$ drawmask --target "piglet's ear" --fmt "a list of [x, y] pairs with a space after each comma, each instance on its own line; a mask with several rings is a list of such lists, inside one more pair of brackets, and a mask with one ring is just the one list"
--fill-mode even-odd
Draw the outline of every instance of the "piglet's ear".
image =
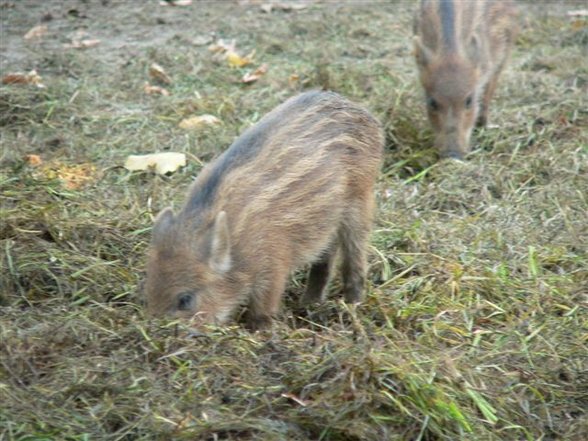
[[169, 206], [159, 213], [155, 220], [154, 225], [152, 231], [152, 239], [154, 243], [160, 242], [164, 240], [169, 234], [172, 228], [175, 221], [173, 210]]
[[220, 211], [216, 217], [213, 228], [212, 235], [211, 250], [209, 264], [215, 270], [221, 272], [227, 272], [231, 267], [231, 249], [229, 232], [226, 212]]
[[474, 66], [479, 66], [481, 59], [481, 43], [477, 35], [473, 35], [471, 38], [469, 43], [467, 47], [467, 55], [470, 60]]
[[432, 59], [433, 55], [430, 49], [425, 46], [422, 42], [421, 38], [418, 35], [413, 37], [414, 50], [416, 58], [417, 64], [420, 68], [426, 68], [430, 63]]

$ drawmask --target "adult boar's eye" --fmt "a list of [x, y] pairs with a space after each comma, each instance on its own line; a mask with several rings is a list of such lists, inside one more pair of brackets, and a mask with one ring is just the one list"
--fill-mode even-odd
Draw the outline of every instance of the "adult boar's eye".
[[177, 298], [177, 309], [180, 311], [184, 311], [191, 310], [193, 307], [195, 299], [195, 297], [194, 293], [190, 292], [186, 292], [179, 294]]
[[471, 108], [473, 102], [473, 98], [471, 95], [467, 97], [465, 101], [465, 107], [469, 109], [470, 108]]
[[438, 111], [439, 109], [439, 105], [435, 99], [430, 97], [427, 100], [427, 104], [430, 109], [434, 111]]

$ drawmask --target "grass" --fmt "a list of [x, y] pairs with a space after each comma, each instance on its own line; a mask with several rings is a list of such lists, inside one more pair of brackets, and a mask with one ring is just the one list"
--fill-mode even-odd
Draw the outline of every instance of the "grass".
[[[522, 32], [491, 109], [492, 122], [500, 127], [475, 134], [475, 150], [466, 163], [439, 161], [433, 149], [410, 47], [410, 3], [316, 3], [301, 11], [262, 13], [256, 5], [196, 2], [190, 7], [82, 4], [69, 8], [5, 3], [2, 10], [4, 71], [37, 69], [46, 87], [0, 86], [1, 194], [0, 256], [0, 440], [384, 440], [583, 440], [588, 430], [588, 117], [585, 19], [569, 19], [559, 3], [537, 7], [523, 2]], [[305, 283], [304, 271], [297, 272], [285, 297], [283, 312], [270, 331], [250, 333], [238, 325], [210, 329], [205, 336], [190, 336], [183, 323], [153, 320], [144, 314], [138, 293], [153, 216], [165, 206], [182, 204], [187, 187], [202, 166], [229, 145], [236, 136], [287, 97], [300, 90], [325, 86], [366, 105], [383, 123], [387, 137], [386, 156], [378, 186], [378, 211], [372, 239], [368, 293], [365, 304], [353, 308], [334, 297], [313, 311], [301, 311], [296, 304]], [[235, 69], [213, 59], [206, 46], [195, 44], [196, 37], [235, 38], [242, 54], [256, 50], [255, 65], [269, 63], [268, 74], [248, 87], [237, 82], [249, 68]], [[169, 150], [189, 153], [188, 166], [169, 177], [126, 171], [121, 167], [127, 155]], [[148, 68], [155, 61], [173, 77], [169, 97], [143, 94]], [[184, 117], [208, 112], [222, 119], [222, 126], [188, 133], [177, 126]], [[83, 51], [62, 49], [70, 32], [81, 27], [103, 43]], [[21, 37], [49, 11], [49, 34], [42, 41], [25, 43]], [[43, 164], [30, 166], [25, 155], [40, 155]]]

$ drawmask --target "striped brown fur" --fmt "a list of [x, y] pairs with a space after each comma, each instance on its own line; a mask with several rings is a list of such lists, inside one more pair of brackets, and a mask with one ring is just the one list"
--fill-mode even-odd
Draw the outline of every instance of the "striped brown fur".
[[374, 205], [374, 182], [379, 170], [383, 147], [383, 138], [379, 124], [367, 111], [335, 94], [327, 92], [307, 92], [291, 99], [275, 109], [240, 137], [216, 160], [204, 168], [191, 187], [186, 205], [176, 215], [169, 208], [161, 212], [156, 220], [148, 259], [145, 289], [150, 312], [194, 319], [198, 323], [225, 323], [241, 304], [247, 304], [252, 327], [264, 326], [278, 312], [281, 298], [291, 271], [312, 262], [304, 303], [322, 300], [336, 252], [341, 251], [344, 298], [351, 302], [361, 301], [366, 269], [366, 248]]
[[487, 125], [489, 104], [495, 91], [497, 82], [507, 60], [518, 31], [516, 8], [512, 1], [472, 0], [422, 0], [414, 22], [414, 36], [415, 53], [421, 81], [426, 95], [428, 116], [436, 136], [435, 142], [442, 156], [461, 158], [469, 152], [471, 133], [474, 125], [483, 126]]

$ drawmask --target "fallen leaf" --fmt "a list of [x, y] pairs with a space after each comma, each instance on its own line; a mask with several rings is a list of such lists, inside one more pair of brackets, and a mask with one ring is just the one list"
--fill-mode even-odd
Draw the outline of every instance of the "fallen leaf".
[[159, 2], [160, 6], [188, 6], [192, 4], [192, 0], [164, 0], [166, 1], [161, 1]]
[[158, 64], [157, 63], [153, 63], [149, 68], [149, 74], [152, 79], [159, 81], [166, 84], [171, 84], [172, 82], [171, 78], [168, 75], [162, 67]]
[[102, 41], [98, 39], [84, 38], [80, 36], [84, 34], [79, 32], [80, 37], [73, 37], [71, 44], [65, 44], [63, 48], [70, 49], [84, 49], [93, 47], [99, 45]]
[[220, 38], [217, 42], [209, 46], [208, 50], [214, 53], [233, 51], [235, 51], [236, 41], [235, 39], [228, 41], [221, 39]]
[[83, 39], [85, 40], [81, 40], [78, 45], [78, 48], [88, 48], [96, 46], [100, 44], [101, 42], [101, 40], [97, 39]]
[[31, 84], [32, 81], [30, 79], [28, 74], [22, 73], [11, 73], [4, 75], [2, 78], [2, 83], [5, 84]]
[[233, 51], [227, 51], [225, 56], [230, 66], [235, 67], [242, 67], [248, 65], [252, 63], [255, 50], [251, 52], [251, 53], [244, 57], [242, 57], [237, 53]]
[[170, 94], [168, 90], [159, 86], [150, 85], [147, 81], [144, 86], [144, 92], [149, 95], [158, 95], [169, 96]]
[[204, 115], [196, 116], [187, 118], [183, 120], [179, 123], [179, 127], [183, 129], [188, 130], [197, 129], [206, 126], [215, 125], [221, 122], [218, 118], [213, 115], [206, 114]]
[[182, 153], [170, 152], [162, 152], [164, 153], [159, 153], [144, 155], [130, 155], [123, 166], [130, 171], [145, 170], [154, 169], [156, 173], [163, 175], [167, 173], [171, 173], [186, 165], [186, 155]]
[[67, 189], [77, 189], [85, 185], [94, 181], [96, 176], [96, 169], [95, 165], [89, 163], [75, 164], [65, 164], [58, 162], [50, 162], [38, 168], [36, 174], [41, 174], [44, 178], [55, 179], [59, 179]]
[[83, 30], [79, 30], [70, 35], [71, 44], [64, 44], [64, 48], [71, 49], [84, 49], [96, 46], [102, 42], [98, 39], [88, 38], [89, 34]]
[[212, 36], [200, 35], [202, 36], [198, 36], [193, 39], [192, 40], [192, 44], [196, 46], [203, 46], [209, 44], [213, 40]]
[[298, 3], [276, 2], [263, 3], [265, 4], [260, 5], [261, 10], [266, 13], [271, 13], [273, 9], [280, 10], [287, 12], [301, 10], [306, 8], [309, 6], [308, 3]]
[[298, 82], [300, 78], [298, 74], [294, 73], [289, 76], [288, 80], [290, 87], [294, 87]]
[[270, 14], [273, 9], [273, 4], [271, 3], [266, 3], [259, 6], [263, 13], [264, 12]]
[[66, 188], [71, 189], [76, 189], [81, 187], [84, 185], [89, 183], [94, 180], [95, 168], [94, 164], [79, 164], [77, 165], [64, 165], [57, 170], [57, 175], [59, 179], [63, 181]]
[[288, 11], [292, 10], [296, 11], [306, 9], [309, 5], [306, 3], [296, 3], [292, 4], [280, 3], [281, 10]]
[[68, 35], [71, 41], [79, 41], [89, 37], [89, 33], [85, 30], [83, 29], [79, 29], [69, 34]]
[[46, 87], [41, 83], [42, 78], [37, 74], [36, 70], [32, 70], [28, 73], [23, 73], [19, 72], [15, 73], [8, 73], [2, 77], [2, 83], [5, 84], [35, 85], [40, 88]]
[[268, 64], [262, 64], [262, 65], [252, 72], [248, 73], [243, 76], [241, 81], [244, 83], [251, 83], [256, 81], [260, 78], [267, 73], [268, 68]]
[[32, 28], [24, 35], [24, 39], [27, 40], [39, 40], [43, 38], [48, 32], [48, 27], [45, 25], [39, 25]]
[[250, 64], [253, 62], [253, 58], [255, 54], [255, 50], [254, 50], [244, 57], [238, 54], [236, 50], [236, 44], [234, 39], [229, 41], [219, 39], [215, 44], [210, 45], [208, 50], [216, 54], [215, 60], [219, 60], [226, 59], [229, 65], [233, 67], [242, 67]]
[[25, 155], [25, 160], [28, 164], [29, 165], [35, 167], [41, 165], [43, 161], [39, 155], [31, 154], [27, 155]]

